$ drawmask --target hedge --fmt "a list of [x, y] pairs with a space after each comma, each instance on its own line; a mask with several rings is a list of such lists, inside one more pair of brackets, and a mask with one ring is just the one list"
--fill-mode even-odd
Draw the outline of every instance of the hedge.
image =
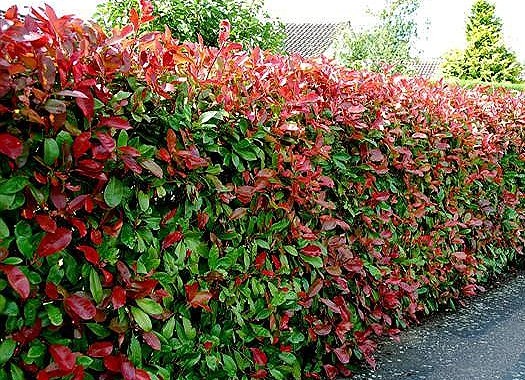
[[363, 359], [372, 365], [377, 337], [392, 336], [425, 314], [481, 289], [486, 277], [503, 270], [523, 250], [525, 217], [524, 97], [507, 92], [488, 93], [414, 79], [347, 70], [324, 60], [273, 55], [256, 49], [247, 52], [228, 40], [229, 23], [223, 22], [218, 48], [172, 40], [169, 31], [142, 34], [139, 27], [153, 17], [145, 0], [142, 11], [130, 13], [131, 24], [107, 37], [97, 25], [68, 16], [58, 17], [49, 6], [21, 18], [13, 6], [0, 20], [0, 291], [0, 379], [166, 379], [331, 378], [350, 375], [352, 366]]

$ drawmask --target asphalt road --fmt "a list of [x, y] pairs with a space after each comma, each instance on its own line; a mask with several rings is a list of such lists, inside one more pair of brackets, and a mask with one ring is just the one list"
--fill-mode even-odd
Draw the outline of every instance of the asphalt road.
[[378, 364], [375, 372], [368, 368], [351, 379], [410, 380], [414, 379], [437, 380], [525, 380], [525, 274], [521, 273], [514, 277], [508, 278], [504, 283], [468, 301], [468, 305], [455, 312], [444, 312], [419, 326], [413, 327], [401, 333], [401, 344], [389, 341], [381, 344], [376, 356]]

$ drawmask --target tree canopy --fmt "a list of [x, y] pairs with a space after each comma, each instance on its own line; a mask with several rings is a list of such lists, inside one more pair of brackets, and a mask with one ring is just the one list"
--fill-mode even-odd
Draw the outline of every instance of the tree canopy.
[[375, 71], [382, 70], [386, 65], [396, 72], [409, 72], [414, 60], [411, 54], [413, 43], [417, 35], [417, 24], [415, 18], [415, 14], [420, 5], [420, 0], [388, 0], [386, 6], [378, 15], [378, 23], [371, 28], [363, 31], [357, 31], [349, 28], [342, 33], [336, 44], [336, 58], [345, 65], [357, 69], [367, 69]]
[[[264, 0], [243, 1], [239, 0], [152, 0], [156, 19], [147, 25], [149, 29], [163, 31], [166, 25], [171, 29], [173, 36], [183, 41], [197, 41], [199, 34], [207, 46], [217, 46], [220, 21], [226, 19], [230, 21], [232, 27], [230, 37], [233, 41], [242, 43], [246, 47], [258, 46], [264, 49], [278, 51], [282, 50], [284, 39], [284, 25], [280, 22], [270, 18], [263, 8]], [[139, 7], [139, 0], [109, 0], [97, 6], [95, 20], [108, 29], [126, 24], [130, 10]]]

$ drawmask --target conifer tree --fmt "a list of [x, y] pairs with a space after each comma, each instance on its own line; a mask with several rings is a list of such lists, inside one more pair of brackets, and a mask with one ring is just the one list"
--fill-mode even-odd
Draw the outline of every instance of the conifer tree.
[[515, 54], [505, 46], [503, 36], [503, 24], [501, 19], [495, 15], [495, 5], [485, 0], [477, 0], [473, 5], [466, 26], [466, 39], [467, 45], [465, 51], [452, 51], [446, 55], [443, 70], [445, 76], [461, 79], [477, 79], [489, 82], [501, 82], [506, 81], [515, 83], [520, 81], [520, 76], [522, 68], [517, 59]]

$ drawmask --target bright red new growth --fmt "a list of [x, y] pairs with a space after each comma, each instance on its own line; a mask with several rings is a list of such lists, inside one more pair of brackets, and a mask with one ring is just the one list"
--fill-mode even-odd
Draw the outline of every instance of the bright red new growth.
[[253, 360], [256, 365], [262, 366], [266, 366], [268, 359], [267, 360], [267, 355], [261, 350], [257, 348], [250, 348], [250, 349], [252, 353]]
[[94, 318], [96, 314], [96, 308], [90, 300], [85, 297], [75, 294], [74, 294], [64, 299], [65, 307], [72, 317], [76, 319], [90, 320]]
[[209, 307], [208, 302], [212, 297], [212, 294], [208, 291], [199, 291], [199, 283], [194, 283], [190, 285], [185, 285], [186, 297], [191, 307], [196, 308], [200, 307], [204, 309], [209, 312], [211, 312], [211, 308]]
[[30, 284], [28, 279], [24, 273], [17, 267], [13, 266], [7, 266], [7, 265], [0, 268], [6, 275], [9, 283], [12, 288], [17, 292], [20, 297], [24, 300], [28, 298], [30, 294]]
[[[150, 379], [148, 373], [132, 363], [139, 363], [138, 347], [149, 370], [176, 368], [166, 377], [195, 378], [275, 377], [312, 379], [349, 377], [359, 357], [374, 367], [373, 353], [380, 337], [398, 335], [398, 327], [415, 323], [424, 311], [483, 290], [480, 280], [493, 274], [488, 262], [506, 262], [523, 253], [525, 222], [525, 95], [516, 92], [489, 88], [466, 89], [453, 85], [384, 73], [360, 72], [337, 66], [327, 60], [275, 55], [257, 48], [247, 51], [229, 40], [230, 22], [217, 24], [218, 48], [177, 40], [170, 30], [147, 32], [144, 23], [154, 18], [155, 6], [146, 0], [129, 14], [130, 23], [107, 34], [97, 25], [57, 14], [47, 5], [22, 17], [14, 6], [0, 16], [0, 273], [7, 285], [2, 292], [9, 318], [0, 317], [0, 343], [11, 337], [17, 344], [4, 367], [7, 374], [22, 371], [24, 379]], [[253, 358], [246, 367], [237, 358]], [[294, 354], [303, 367], [298, 375]], [[319, 373], [306, 372], [304, 368], [317, 368]]]
[[49, 349], [50, 353], [54, 360], [61, 370], [71, 373], [75, 365], [75, 357], [72, 352], [68, 347], [61, 345], [51, 345]]
[[0, 153], [5, 155], [10, 158], [14, 160], [18, 158], [22, 154], [23, 150], [23, 144], [19, 139], [12, 135], [7, 133], [0, 133]]
[[45, 257], [56, 253], [68, 247], [71, 242], [72, 238], [72, 234], [71, 230], [64, 228], [57, 228], [54, 233], [46, 233], [42, 239], [36, 251], [40, 257]]

